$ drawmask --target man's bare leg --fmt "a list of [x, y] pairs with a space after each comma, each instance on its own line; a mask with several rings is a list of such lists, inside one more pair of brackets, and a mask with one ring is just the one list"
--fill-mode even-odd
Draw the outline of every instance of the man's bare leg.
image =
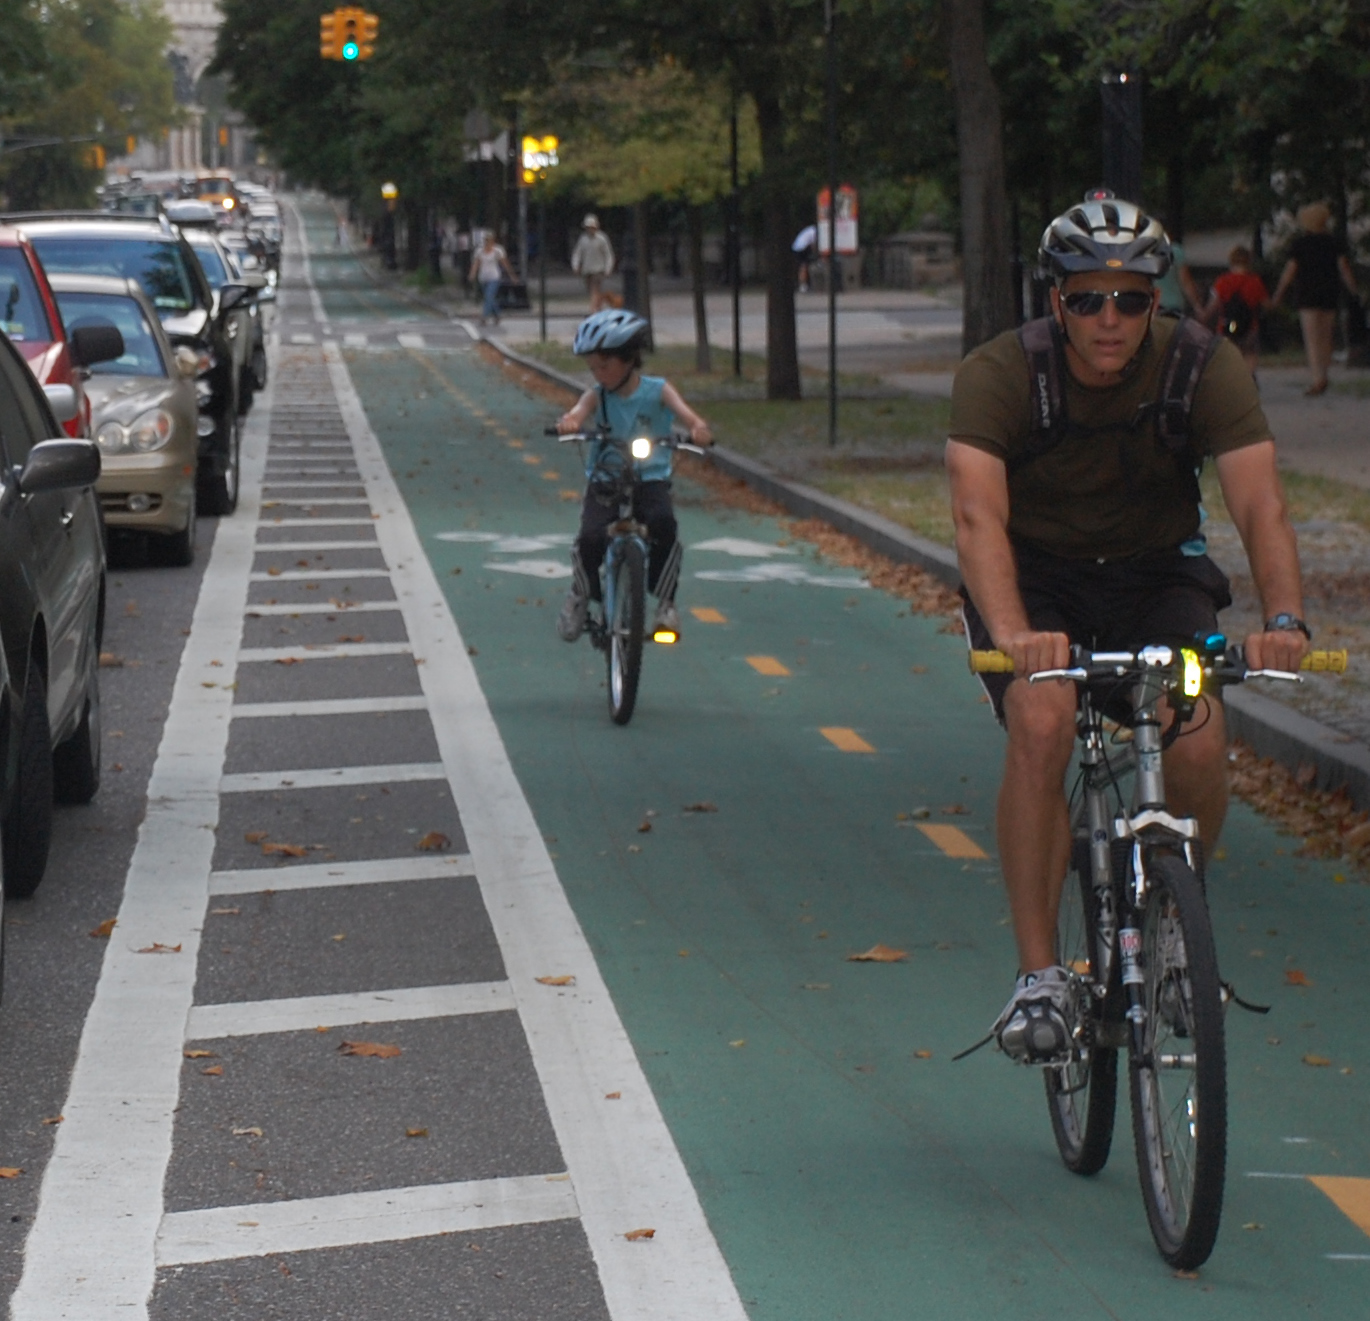
[[1201, 707], [1191, 724], [1193, 728], [1180, 736], [1164, 755], [1163, 764], [1168, 804], [1173, 814], [1197, 818], [1206, 855], [1210, 854], [1217, 844], [1228, 806], [1227, 737], [1222, 704], [1212, 701], [1207, 712]]

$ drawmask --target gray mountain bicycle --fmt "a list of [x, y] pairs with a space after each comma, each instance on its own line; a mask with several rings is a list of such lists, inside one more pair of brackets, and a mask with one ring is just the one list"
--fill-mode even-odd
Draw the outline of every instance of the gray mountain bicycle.
[[[1209, 1258], [1217, 1238], [1224, 1194], [1227, 1128], [1224, 1009], [1235, 993], [1221, 980], [1204, 887], [1204, 868], [1197, 823], [1167, 810], [1161, 754], [1209, 691], [1256, 677], [1299, 682], [1297, 673], [1246, 669], [1241, 649], [1215, 633], [1191, 649], [1157, 645], [1130, 652], [1092, 652], [1073, 646], [1069, 667], [1034, 673], [1029, 682], [1069, 679], [1078, 683], [1079, 773], [1071, 799], [1072, 869], [1062, 893], [1057, 927], [1058, 959], [1070, 974], [1073, 1045], [1068, 1063], [1044, 1067], [1048, 1107], [1058, 1150], [1067, 1169], [1086, 1176], [1101, 1171], [1110, 1153], [1115, 1119], [1118, 1053], [1127, 1052], [1135, 1150], [1150, 1229], [1163, 1259], [1178, 1269], [1194, 1269]], [[1011, 658], [996, 651], [971, 651], [972, 672], [1012, 672]], [[1304, 658], [1303, 670], [1344, 672], [1347, 652], [1314, 652]], [[1160, 708], [1164, 699], [1178, 715], [1171, 734], [1164, 731]], [[1125, 722], [1106, 725], [1105, 709], [1117, 716], [1121, 699]]]

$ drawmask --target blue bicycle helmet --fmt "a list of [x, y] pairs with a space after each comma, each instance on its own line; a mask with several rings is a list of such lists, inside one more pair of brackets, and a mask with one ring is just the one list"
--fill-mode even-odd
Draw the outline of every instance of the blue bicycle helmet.
[[596, 352], [610, 352], [634, 346], [648, 328], [648, 322], [634, 312], [618, 309], [607, 309], [592, 314], [582, 322], [577, 331], [573, 344], [573, 353], [578, 356]]

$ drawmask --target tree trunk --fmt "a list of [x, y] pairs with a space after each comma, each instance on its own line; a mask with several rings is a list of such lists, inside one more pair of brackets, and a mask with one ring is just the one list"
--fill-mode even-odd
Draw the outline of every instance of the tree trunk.
[[941, 0], [956, 111], [959, 160], [964, 295], [963, 352], [967, 352], [1013, 325], [1009, 243], [1000, 100], [986, 56], [984, 25], [984, 0]]
[[767, 290], [767, 399], [800, 400], [802, 389], [797, 352], [791, 219], [788, 194], [789, 179], [784, 158], [784, 121], [778, 97], [768, 90], [752, 89], [757, 110], [762, 162], [761, 188], [763, 205]]
[[703, 254], [704, 225], [702, 207], [691, 203], [687, 208], [689, 249], [696, 341], [695, 365], [697, 373], [702, 375], [711, 373], [711, 352], [708, 335], [705, 276]]
[[654, 348], [654, 339], [651, 325], [652, 319], [650, 289], [650, 241], [649, 204], [645, 201], [638, 201], [632, 208], [633, 229], [638, 271], [637, 311], [648, 323], [647, 348]]

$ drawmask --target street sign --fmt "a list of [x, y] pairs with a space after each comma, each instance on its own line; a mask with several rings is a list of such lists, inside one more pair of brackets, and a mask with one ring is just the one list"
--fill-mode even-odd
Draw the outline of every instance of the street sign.
[[[853, 255], [859, 251], [859, 235], [858, 230], [859, 208], [857, 189], [844, 184], [837, 189], [837, 208], [836, 227], [837, 251], [839, 255]], [[819, 192], [817, 200], [817, 215], [818, 247], [821, 254], [827, 255], [831, 249], [830, 224], [830, 189], [824, 188]]]
[[559, 164], [558, 150], [560, 141], [556, 136], [548, 135], [542, 137], [524, 136], [522, 140], [522, 183], [527, 186], [547, 177], [548, 171]]

